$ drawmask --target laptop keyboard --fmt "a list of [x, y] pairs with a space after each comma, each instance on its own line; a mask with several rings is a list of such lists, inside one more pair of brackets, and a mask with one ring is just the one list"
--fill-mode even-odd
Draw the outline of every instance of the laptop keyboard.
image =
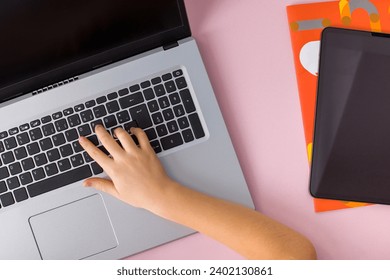
[[144, 129], [149, 138], [151, 145], [157, 154], [164, 152], [204, 137], [205, 135], [195, 103], [189, 90], [187, 82], [182, 70], [178, 69], [121, 89], [88, 101], [42, 117], [0, 133], [0, 208], [4, 208], [95, 175], [101, 174], [103, 170], [82, 148], [78, 142], [79, 136], [85, 136], [108, 155], [107, 150], [102, 146], [94, 132], [94, 127], [98, 124], [102, 124], [112, 135], [114, 128], [121, 127], [127, 131], [134, 126]]

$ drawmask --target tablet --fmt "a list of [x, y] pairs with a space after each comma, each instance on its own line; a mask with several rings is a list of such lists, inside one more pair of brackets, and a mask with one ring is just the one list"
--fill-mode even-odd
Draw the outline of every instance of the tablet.
[[334, 28], [327, 28], [322, 33], [315, 123], [312, 161], [310, 179], [310, 192], [315, 197], [342, 200], [390, 204], [390, 35], [385, 34]]

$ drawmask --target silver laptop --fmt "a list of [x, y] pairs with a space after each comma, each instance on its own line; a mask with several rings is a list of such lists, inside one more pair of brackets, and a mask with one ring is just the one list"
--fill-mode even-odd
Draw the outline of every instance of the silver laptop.
[[144, 210], [134, 208], [107, 195], [82, 186], [82, 180], [91, 176], [106, 176], [98, 164], [91, 159], [79, 145], [77, 140], [80, 135], [87, 137], [105, 152], [93, 131], [96, 124], [102, 123], [109, 132], [120, 126], [126, 129], [132, 126], [142, 127], [148, 135], [151, 143], [170, 176], [184, 185], [209, 194], [253, 207], [250, 195], [195, 41], [192, 37], [183, 0], [150, 0], [134, 1], [122, 0], [48, 1], [3, 0], [0, 4], [0, 185], [0, 259], [119, 259], [191, 234], [193, 230], [160, 218]]

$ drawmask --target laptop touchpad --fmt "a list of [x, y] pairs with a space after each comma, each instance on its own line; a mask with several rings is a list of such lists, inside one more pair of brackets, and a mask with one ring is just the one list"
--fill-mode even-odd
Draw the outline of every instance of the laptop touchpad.
[[83, 259], [89, 257], [116, 247], [118, 243], [114, 232], [105, 206], [102, 197], [97, 194], [48, 211], [34, 216], [30, 217], [29, 222], [33, 232], [42, 259]]

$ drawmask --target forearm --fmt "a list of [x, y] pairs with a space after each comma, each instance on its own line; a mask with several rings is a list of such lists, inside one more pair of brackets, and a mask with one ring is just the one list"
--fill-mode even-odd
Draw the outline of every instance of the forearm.
[[174, 182], [164, 189], [163, 199], [152, 208], [151, 211], [167, 219], [192, 228], [226, 245], [245, 257], [251, 259], [300, 259], [315, 258], [315, 252], [310, 242], [304, 237], [283, 225], [253, 210], [234, 203], [211, 197], [187, 188]]

